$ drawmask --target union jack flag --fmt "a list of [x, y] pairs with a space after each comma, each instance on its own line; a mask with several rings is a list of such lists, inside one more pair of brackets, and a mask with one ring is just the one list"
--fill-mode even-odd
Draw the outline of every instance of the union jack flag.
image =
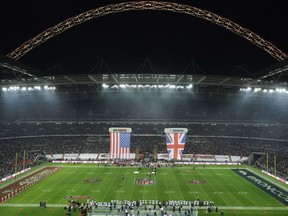
[[130, 140], [131, 134], [128, 132], [111, 132], [110, 135], [110, 159], [130, 159]]
[[186, 133], [166, 133], [166, 141], [168, 154], [168, 158], [170, 159], [174, 159], [181, 160], [182, 158], [182, 152], [184, 149], [186, 138]]

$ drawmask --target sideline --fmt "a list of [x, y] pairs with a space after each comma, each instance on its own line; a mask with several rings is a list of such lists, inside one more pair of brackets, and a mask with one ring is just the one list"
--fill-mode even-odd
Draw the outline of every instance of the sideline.
[[[288, 210], [288, 207], [257, 207], [235, 206], [218, 206], [217, 205], [218, 209], [236, 210]], [[0, 209], [2, 207], [39, 207], [39, 204], [5, 204], [5, 203], [0, 205]], [[47, 204], [47, 208], [49, 207], [54, 208], [63, 207], [66, 205], [64, 204]], [[98, 210], [105, 210], [110, 211], [109, 208], [105, 208], [101, 209]], [[197, 207], [197, 209], [206, 209], [206, 207]], [[118, 210], [113, 210], [116, 211]]]

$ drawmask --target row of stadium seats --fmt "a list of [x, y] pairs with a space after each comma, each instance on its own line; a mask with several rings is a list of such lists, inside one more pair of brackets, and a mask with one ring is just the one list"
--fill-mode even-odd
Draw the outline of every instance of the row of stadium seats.
[[[18, 166], [19, 170], [23, 166], [24, 152], [25, 150], [25, 166], [30, 166], [34, 162], [37, 155], [54, 154], [58, 154], [62, 157], [63, 153], [75, 155], [76, 158], [83, 154], [94, 153], [105, 153], [109, 152], [109, 136], [91, 136], [43, 136], [41, 137], [28, 136], [24, 137], [1, 139], [0, 166], [0, 174], [2, 177], [7, 174], [11, 174], [14, 172], [15, 156], [18, 152]], [[286, 143], [273, 140], [246, 139], [218, 137], [199, 137], [192, 139], [187, 139], [183, 154], [196, 154], [215, 155], [248, 156], [252, 152], [263, 152], [278, 156], [277, 157], [277, 167], [280, 172], [288, 174], [287, 165], [287, 158], [286, 153], [288, 149]], [[136, 152], [140, 153], [157, 151], [159, 153], [166, 153], [166, 146], [164, 137], [160, 136], [136, 136], [131, 141], [131, 152]], [[269, 165], [273, 168], [273, 164]]]
[[286, 109], [288, 103], [284, 100], [270, 97], [265, 98], [257, 97], [248, 98], [246, 95], [239, 96], [235, 99], [233, 96], [221, 95], [209, 95], [203, 98], [199, 95], [182, 94], [180, 95], [169, 95], [157, 97], [153, 95], [135, 96], [114, 95], [110, 94], [106, 97], [102, 95], [93, 95], [97, 98], [89, 97], [87, 99], [83, 92], [83, 95], [72, 94], [68, 94], [30, 95], [9, 95], [9, 97], [1, 97], [0, 110], [0, 120], [10, 122], [21, 118], [30, 119], [52, 119], [81, 120], [118, 119], [163, 119], [200, 120], [222, 120], [277, 121], [283, 123], [288, 123], [288, 117]]
[[218, 122], [180, 122], [182, 121], [174, 122], [161, 122], [157, 121], [145, 122], [138, 121], [137, 123], [134, 121], [59, 121], [17, 121], [19, 122], [7, 123], [2, 123], [0, 130], [0, 137], [10, 137], [32, 135], [43, 135], [86, 134], [108, 135], [110, 127], [128, 127], [132, 128], [132, 136], [137, 135], [164, 135], [164, 128], [168, 127], [183, 127], [188, 129], [188, 136], [227, 136], [250, 137], [277, 139], [288, 139], [288, 125], [282, 124], [269, 123], [225, 122], [226, 121]]

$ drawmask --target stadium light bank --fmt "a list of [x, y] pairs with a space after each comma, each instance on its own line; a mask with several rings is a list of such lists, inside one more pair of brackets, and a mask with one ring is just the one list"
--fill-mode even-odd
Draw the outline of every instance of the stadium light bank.
[[132, 85], [127, 84], [123, 84], [115, 85], [117, 84], [111, 85], [110, 85], [103, 83], [105, 84], [102, 84], [103, 89], [148, 89], [161, 89], [159, 90], [164, 89], [177, 89], [184, 90], [185, 88], [188, 89], [192, 89], [193, 87], [193, 85], [191, 84], [184, 86], [186, 85], [173, 85], [175, 84], [158, 85], [152, 84], [154, 85], [144, 84], [130, 84]]
[[265, 93], [270, 94], [268, 93], [273, 94], [288, 94], [288, 92], [286, 88], [269, 88], [271, 89], [266, 88], [262, 88], [256, 87], [254, 88], [248, 87], [244, 88], [240, 88], [240, 92], [247, 93]]
[[56, 90], [56, 87], [54, 86], [26, 86], [22, 87], [18, 86], [11, 86], [9, 87], [2, 87], [2, 91], [5, 92], [18, 92], [35, 91], [49, 91]]

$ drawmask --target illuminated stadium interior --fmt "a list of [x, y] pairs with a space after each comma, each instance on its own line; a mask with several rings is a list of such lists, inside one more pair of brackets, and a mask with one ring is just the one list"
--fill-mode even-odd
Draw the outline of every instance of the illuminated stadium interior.
[[[262, 170], [275, 175], [281, 183], [267, 179], [282, 189], [287, 203], [266, 205], [271, 201], [263, 204], [248, 203], [248, 210], [262, 210], [263, 206], [270, 210], [287, 212], [288, 194], [286, 198], [288, 179], [288, 108], [288, 64], [287, 55], [275, 46], [249, 30], [225, 18], [201, 9], [160, 1], [135, 1], [99, 7], [69, 18], [41, 32], [5, 56], [0, 55], [0, 190], [7, 186], [4, 181], [13, 182], [12, 175], [17, 180], [18, 172], [27, 168], [37, 169], [59, 163], [67, 164], [62, 166], [71, 169], [70, 164], [81, 167], [83, 163], [97, 163], [106, 175], [121, 176], [121, 180], [113, 190], [118, 196], [125, 195], [122, 185], [125, 174], [116, 174], [105, 171], [106, 166], [117, 167], [127, 166], [140, 169], [155, 166], [162, 167], [179, 167], [181, 179], [191, 174], [191, 178], [199, 174], [195, 165], [201, 165], [201, 171], [206, 172], [205, 165], [231, 165], [235, 168], [233, 172], [242, 174], [247, 167], [259, 174]], [[142, 10], [160, 10], [177, 12], [207, 20], [241, 36], [266, 52], [279, 62], [264, 69], [250, 73], [240, 67], [229, 75], [222, 73], [205, 73], [193, 62], [188, 64], [184, 71], [171, 73], [156, 70], [148, 57], [136, 72], [112, 72], [102, 59], [90, 72], [64, 73], [57, 65], [44, 71], [22, 63], [19, 59], [49, 39], [77, 25], [92, 19], [109, 14], [141, 9]], [[116, 158], [111, 152], [113, 131], [129, 130], [129, 158]], [[168, 147], [170, 130], [180, 131], [185, 135], [184, 148], [177, 157], [171, 158]], [[19, 203], [13, 203], [13, 196], [18, 193], [8, 191], [9, 197], [0, 196], [0, 210], [11, 206], [16, 207]], [[241, 205], [222, 203], [225, 209], [230, 211], [227, 215], [237, 214], [235, 209], [246, 211], [245, 196]], [[142, 184], [156, 184], [149, 171], [144, 178], [133, 179], [136, 188]], [[198, 191], [184, 189], [194, 199], [199, 202]], [[84, 183], [103, 183], [100, 178], [86, 178]], [[189, 179], [190, 184], [206, 185], [206, 180]], [[247, 195], [249, 187], [237, 192], [237, 196]], [[222, 191], [217, 190], [210, 197], [222, 198]], [[177, 194], [165, 188], [165, 196], [172, 197]], [[93, 188], [93, 195], [102, 197], [97, 188]], [[73, 197], [74, 187], [64, 199]], [[146, 186], [141, 192], [143, 199], [148, 190]], [[59, 207], [57, 203], [52, 203], [50, 210]], [[232, 174], [223, 174], [219, 172], [216, 178]], [[42, 193], [52, 192], [45, 188]], [[31, 208], [36, 203], [29, 203]]]
[[[94, 134], [101, 133], [101, 148], [96, 151], [109, 152], [107, 134], [109, 126], [119, 126], [132, 125], [134, 131], [132, 139], [139, 139], [138, 143], [142, 143], [141, 136], [148, 136], [162, 136], [164, 127], [167, 124], [174, 127], [188, 127], [190, 132], [189, 136], [199, 139], [199, 144], [215, 145], [224, 148], [221, 143], [227, 145], [238, 144], [227, 148], [223, 154], [231, 154], [248, 156], [254, 150], [265, 149], [264, 146], [278, 146], [276, 150], [279, 160], [279, 168], [283, 175], [287, 175], [287, 167], [283, 166], [286, 162], [285, 156], [286, 148], [285, 141], [288, 135], [286, 131], [288, 118], [286, 107], [288, 103], [287, 84], [284, 80], [287, 64], [281, 63], [260, 72], [262, 78], [213, 76], [206, 75], [152, 74], [97, 74], [57, 76], [38, 76], [36, 71], [11, 60], [7, 64], [6, 57], [2, 57], [1, 69], [4, 77], [1, 82], [1, 139], [7, 139], [27, 136], [26, 142], [31, 142], [31, 136], [41, 140], [41, 136], [45, 136], [45, 141], [40, 149], [46, 154], [51, 151], [55, 137], [61, 137], [65, 140], [69, 135], [73, 134], [79, 139], [79, 143], [85, 143]], [[165, 152], [161, 141], [154, 138], [153, 143], [158, 143], [160, 152]], [[153, 153], [153, 146], [145, 144], [145, 151]], [[280, 80], [274, 81], [271, 77], [277, 75], [281, 70]], [[195, 144], [189, 142], [184, 152], [189, 153], [188, 146]], [[74, 151], [81, 153], [82, 147]], [[131, 149], [136, 152], [136, 145]], [[193, 146], [201, 152], [201, 148]], [[284, 161], [280, 162], [281, 157]]]

